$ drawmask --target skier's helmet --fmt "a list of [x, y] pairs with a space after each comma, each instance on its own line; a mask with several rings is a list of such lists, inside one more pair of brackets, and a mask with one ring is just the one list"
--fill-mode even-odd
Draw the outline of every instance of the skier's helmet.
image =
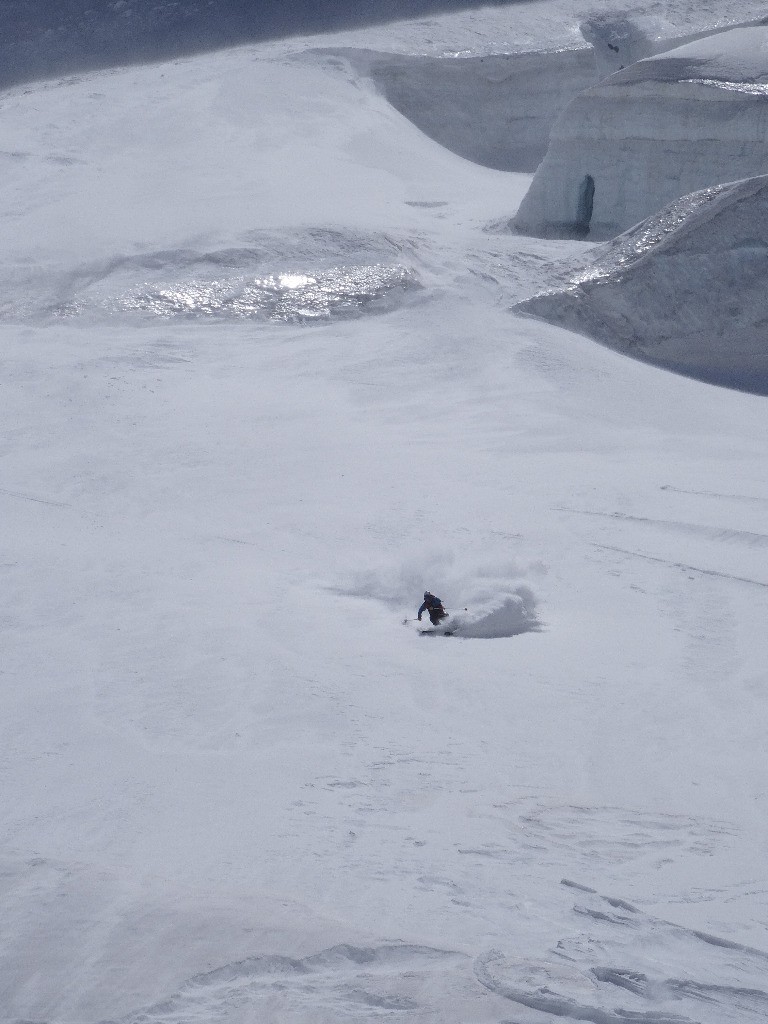
[[426, 599], [432, 596], [430, 592], [429, 591], [425, 591], [424, 594], [424, 599]]

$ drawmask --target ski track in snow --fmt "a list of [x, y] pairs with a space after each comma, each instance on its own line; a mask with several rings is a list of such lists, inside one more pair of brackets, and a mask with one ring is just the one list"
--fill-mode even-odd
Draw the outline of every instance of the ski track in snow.
[[740, 576], [733, 574], [691, 565], [657, 557], [641, 552], [629, 550], [612, 545], [595, 544], [595, 547], [613, 551], [649, 561], [657, 562], [687, 572], [691, 572], [705, 576], [709, 576], [764, 588], [768, 587], [768, 582]]
[[675, 492], [683, 494], [689, 494], [737, 502], [764, 504], [768, 504], [768, 497], [764, 497], [736, 494], [726, 494], [710, 491], [694, 491], [676, 487], [672, 485], [662, 485], [662, 490]]
[[673, 530], [678, 530], [685, 533], [698, 534], [709, 539], [728, 542], [735, 541], [753, 547], [762, 547], [768, 545], [768, 534], [756, 533], [742, 530], [726, 528], [708, 527], [697, 524], [665, 520], [616, 512], [603, 512], [595, 510], [587, 510], [564, 507], [557, 507], [555, 511], [563, 511], [578, 515], [586, 515], [599, 516], [630, 522], [642, 523]]

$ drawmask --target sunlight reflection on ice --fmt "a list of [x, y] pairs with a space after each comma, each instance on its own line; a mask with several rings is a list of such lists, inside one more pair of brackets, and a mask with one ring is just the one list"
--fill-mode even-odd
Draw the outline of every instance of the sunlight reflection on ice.
[[160, 284], [146, 283], [115, 297], [93, 302], [75, 300], [55, 310], [58, 316], [76, 315], [90, 308], [101, 308], [113, 313], [127, 311], [147, 312], [164, 317], [180, 316], [264, 319], [281, 322], [310, 322], [353, 317], [391, 307], [398, 294], [419, 286], [414, 274], [405, 267], [376, 264], [364, 266], [339, 266], [313, 274], [286, 272], [255, 279], [249, 276], [201, 281], [191, 280]]
[[693, 78], [682, 80], [687, 83], [703, 85], [724, 90], [758, 96], [768, 96], [768, 83], [752, 82], [734, 82], [717, 79]]
[[569, 290], [573, 291], [583, 284], [614, 277], [653, 249], [666, 237], [674, 235], [675, 231], [695, 212], [713, 201], [729, 187], [726, 183], [703, 189], [674, 201], [658, 213], [625, 232], [604, 246], [602, 253], [594, 262], [575, 274], [571, 279]]
[[315, 283], [315, 279], [311, 278], [306, 275], [298, 274], [281, 274], [278, 278], [279, 284], [283, 287], [289, 289], [302, 287], [311, 283]]

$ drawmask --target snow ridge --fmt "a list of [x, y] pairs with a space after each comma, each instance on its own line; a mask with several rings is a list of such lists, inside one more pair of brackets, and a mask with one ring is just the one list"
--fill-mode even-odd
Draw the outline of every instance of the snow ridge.
[[765, 240], [768, 227], [768, 175], [703, 190], [679, 200], [596, 251], [590, 264], [573, 275], [566, 289], [538, 295], [515, 306], [517, 310], [575, 330], [633, 356], [709, 382], [762, 394], [768, 394], [768, 350], [765, 344], [766, 316], [764, 294], [764, 279], [768, 250]]

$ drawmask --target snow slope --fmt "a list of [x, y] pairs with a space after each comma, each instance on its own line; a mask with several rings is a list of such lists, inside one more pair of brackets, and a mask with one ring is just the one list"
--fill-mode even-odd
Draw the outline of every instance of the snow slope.
[[766, 143], [768, 120], [768, 26], [733, 29], [640, 61], [582, 93], [567, 107], [552, 130], [549, 149], [514, 220], [518, 230], [543, 235], [588, 237], [597, 240], [615, 236], [684, 194], [709, 186], [765, 172], [768, 161]]
[[[56, 1024], [221, 1022], [456, 1021], [744, 1024], [765, 1019], [768, 921], [764, 752], [768, 690], [764, 399], [661, 371], [546, 323], [509, 314], [510, 305], [564, 280], [563, 260], [582, 259], [592, 246], [488, 231], [519, 204], [531, 176], [483, 168], [427, 138], [349, 63], [318, 53], [315, 38], [23, 86], [0, 96], [2, 359], [0, 666], [0, 1021]], [[464, 637], [422, 639], [410, 623], [427, 586], [470, 628]], [[545, 39], [563, 6], [529, 4], [525, 31]], [[363, 33], [359, 48], [394, 52], [404, 26]]]
[[589, 266], [576, 275], [566, 289], [538, 295], [518, 305], [517, 309], [582, 332], [615, 348], [662, 366], [722, 385], [737, 387], [763, 394], [768, 393], [768, 346], [766, 342], [767, 314], [764, 283], [768, 253], [768, 178], [762, 176], [733, 184], [723, 185], [686, 196], [592, 254]]

